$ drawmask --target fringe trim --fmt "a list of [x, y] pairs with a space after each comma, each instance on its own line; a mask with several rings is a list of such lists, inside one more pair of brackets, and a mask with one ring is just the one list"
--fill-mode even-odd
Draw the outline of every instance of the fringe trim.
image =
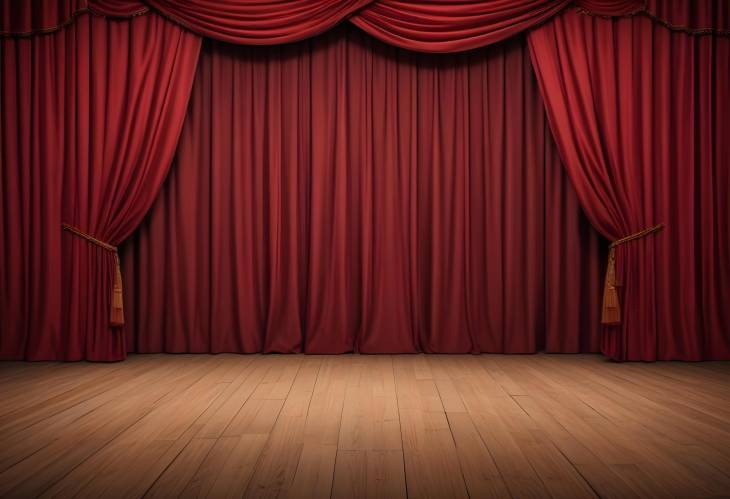
[[0, 38], [26, 38], [38, 35], [43, 35], [56, 32], [66, 27], [75, 22], [77, 17], [85, 14], [89, 14], [113, 20], [124, 20], [143, 15], [147, 15], [151, 12], [149, 7], [144, 7], [128, 15], [107, 15], [96, 12], [90, 7], [84, 7], [72, 13], [69, 18], [58, 24], [50, 27], [39, 28], [24, 32], [0, 31]]
[[642, 15], [672, 31], [683, 32], [687, 34], [695, 36], [710, 35], [712, 34], [726, 36], [730, 36], [730, 29], [720, 29], [709, 27], [699, 27], [695, 28], [683, 25], [676, 25], [671, 23], [666, 19], [659, 17], [656, 13], [649, 10], [647, 1], [645, 1], [643, 6], [635, 10], [619, 16], [610, 16], [593, 12], [583, 7], [575, 7], [580, 14], [606, 19], [633, 17], [638, 15]]

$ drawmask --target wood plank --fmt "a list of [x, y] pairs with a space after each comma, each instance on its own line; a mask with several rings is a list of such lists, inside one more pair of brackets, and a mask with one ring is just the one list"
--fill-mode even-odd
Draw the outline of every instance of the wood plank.
[[337, 454], [335, 474], [331, 497], [345, 499], [349, 498], [366, 499], [398, 499], [407, 497], [403, 454], [402, 450], [338, 450]]
[[184, 448], [174, 461], [156, 481], [147, 493], [146, 497], [154, 498], [180, 496], [211, 450], [216, 441], [215, 439], [201, 438], [194, 438]]
[[426, 497], [469, 497], [463, 478], [456, 448], [446, 416], [434, 380], [428, 378], [426, 367], [414, 357], [399, 356], [395, 362], [395, 376], [408, 496], [413, 498]]
[[[304, 444], [304, 433], [307, 412], [322, 361], [320, 357], [305, 357], [295, 374], [291, 376], [291, 369], [275, 382], [264, 385], [264, 389], [271, 390], [272, 395], [258, 395], [263, 397], [277, 395], [284, 395], [286, 399], [258, 460], [255, 470], [246, 490], [245, 496], [258, 498], [275, 497], [286, 494], [292, 485]], [[281, 379], [294, 379], [287, 391], [280, 385]]]
[[405, 497], [406, 489], [400, 421], [393, 363], [391, 356], [359, 356], [352, 358], [346, 381], [338, 440], [338, 447], [332, 487], [332, 497]]
[[308, 408], [304, 430], [304, 443], [292, 485], [286, 492], [285, 496], [295, 498], [325, 498], [331, 495], [337, 449], [349, 367], [352, 363], [352, 357], [324, 357], [318, 373], [311, 400]]
[[353, 355], [220, 355], [139, 355], [117, 364], [0, 362], [0, 496], [17, 497], [172, 497], [439, 497], [725, 497], [730, 489], [730, 362], [694, 363], [617, 364], [596, 355]]

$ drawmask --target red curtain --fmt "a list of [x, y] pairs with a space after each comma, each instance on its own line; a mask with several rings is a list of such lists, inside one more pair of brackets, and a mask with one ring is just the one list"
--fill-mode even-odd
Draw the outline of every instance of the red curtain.
[[[728, 301], [727, 170], [727, 57], [730, 11], [725, 2], [650, 0], [576, 0], [578, 11], [602, 15], [639, 15], [618, 21], [580, 16], [572, 7], [557, 21], [548, 20], [571, 2], [564, 0], [435, 1], [426, 3], [407, 0], [226, 2], [163, 0], [0, 0], [1, 101], [0, 270], [0, 356], [7, 358], [120, 359], [124, 354], [123, 337], [109, 333], [109, 295], [114, 277], [114, 246], [130, 233], [152, 201], [166, 171], [182, 121], [200, 39], [161, 18], [158, 14], [195, 32], [240, 43], [273, 44], [309, 37], [347, 19], [387, 42], [420, 51], [455, 51], [476, 48], [532, 27], [532, 60], [537, 66], [552, 125], [568, 169], [592, 221], [607, 237], [621, 237], [658, 222], [668, 224], [664, 232], [618, 246], [616, 271], [624, 313], [621, 328], [609, 328], [603, 351], [617, 359], [690, 358], [730, 358], [727, 312], [721, 308]], [[410, 277], [411, 295], [378, 303], [371, 291], [352, 292], [351, 274], [370, 284], [381, 238], [369, 250], [332, 260], [334, 284], [311, 275], [310, 260], [321, 242], [376, 237], [377, 231], [347, 217], [369, 211], [357, 206], [332, 215], [332, 226], [321, 233], [305, 224], [297, 244], [306, 265], [297, 260], [297, 285], [300, 309], [280, 319], [304, 338], [305, 347], [316, 349], [327, 327], [344, 324], [356, 349], [381, 327], [358, 318], [382, 305], [387, 321], [402, 321], [407, 299], [413, 348], [462, 351], [465, 344], [436, 339], [438, 330], [467, 322], [471, 350], [491, 349], [498, 321], [473, 305], [475, 278], [470, 274], [451, 288], [465, 299], [466, 319], [424, 309], [441, 293]], [[446, 271], [433, 262], [453, 252], [457, 267], [478, 268], [478, 260], [438, 246], [439, 220], [454, 221], [455, 204], [441, 191], [423, 187], [426, 170], [441, 176], [454, 165], [424, 162], [421, 142], [414, 141], [408, 157], [418, 157], [419, 171], [408, 173], [417, 200], [434, 198], [425, 215], [421, 203], [410, 216], [411, 277], [427, 269], [428, 283], [441, 284]], [[326, 203], [310, 192], [324, 164], [313, 161], [306, 171], [305, 222], [310, 224], [313, 208], [325, 214], [343, 198], [374, 192], [376, 173], [343, 175], [338, 164], [356, 153], [335, 149], [337, 162], [326, 166], [338, 181]], [[313, 310], [308, 301], [314, 292], [361, 299], [359, 311], [349, 302], [336, 310]], [[268, 298], [256, 298], [266, 329], [273, 330], [275, 289], [265, 288]], [[56, 231], [64, 221], [99, 239], [95, 243]], [[333, 118], [312, 107], [310, 129], [316, 131]], [[310, 160], [328, 158], [330, 143], [313, 142]], [[338, 120], [326, 133], [356, 134]], [[409, 134], [423, 141], [422, 133], [442, 134], [411, 126]], [[429, 115], [417, 91], [416, 116]], [[331, 106], [357, 106], [348, 94]], [[324, 247], [325, 258], [336, 257], [341, 249]], [[447, 226], [456, 235], [472, 222]], [[263, 344], [261, 348], [277, 350], [297, 347]], [[268, 275], [280, 272], [278, 255]], [[133, 17], [133, 21], [111, 22], [115, 17]], [[466, 220], [480, 219], [470, 207]]]
[[690, 35], [670, 31], [644, 17], [614, 20], [597, 18], [568, 11], [529, 35], [531, 52], [550, 123], [563, 159], [589, 220], [604, 235], [613, 241], [660, 222], [667, 226], [663, 231], [616, 247], [616, 273], [623, 314], [621, 325], [606, 328], [602, 347], [605, 354], [620, 360], [730, 359], [730, 146], [730, 38]]
[[53, 31], [73, 22], [75, 17], [87, 11], [111, 18], [136, 16], [156, 12], [199, 35], [239, 44], [278, 44], [300, 40], [319, 34], [348, 19], [372, 35], [388, 43], [413, 50], [432, 52], [464, 51], [497, 42], [538, 26], [567, 7], [575, 5], [581, 12], [602, 16], [645, 15], [671, 29], [695, 33], [730, 34], [730, 4], [713, 0], [432, 0], [426, 2], [415, 0], [270, 0], [253, 2], [246, 0], [0, 0], [0, 36], [23, 36]]
[[[730, 35], [730, 2], [710, 0], [685, 0], [681, 1], [673, 0], [646, 0], [645, 14], [665, 27], [675, 31], [679, 31], [696, 34]], [[583, 0], [592, 2], [597, 0]]]
[[[247, 2], [239, 0], [144, 0], [151, 8], [200, 35], [232, 43], [252, 45], [285, 43], [305, 39], [324, 32], [346, 19], [377, 38], [390, 44], [414, 50], [430, 52], [452, 52], [468, 50], [506, 39], [543, 22], [570, 4], [572, 0], [463, 1], [441, 0], [427, 2], [408, 0], [282, 0], [267, 2]], [[108, 11], [110, 0], [91, 0], [90, 5], [97, 10]], [[623, 7], [625, 2], [621, 1], [614, 11]], [[632, 3], [631, 10], [637, 10]]]
[[181, 2], [177, 0], [150, 0], [145, 2], [161, 13], [201, 35], [239, 44], [275, 44], [286, 43], [304, 39], [326, 31], [347, 17], [371, 2], [373, 0], [277, 0], [266, 2], [243, 2], [239, 0], [185, 0]]
[[74, 17], [86, 11], [88, 7], [88, 0], [53, 0], [31, 1], [3, 0], [0, 4], [0, 35], [24, 36], [57, 30], [59, 25], [73, 23]]
[[[672, 29], [699, 33], [706, 32], [730, 34], [730, 10], [728, 3], [710, 0], [428, 0], [279, 0], [268, 2], [248, 2], [244, 0], [143, 0], [145, 4], [200, 35], [239, 44], [274, 44], [301, 40], [323, 32], [346, 19], [380, 40], [396, 46], [424, 52], [455, 52], [469, 50], [498, 42], [538, 26], [573, 4], [583, 11], [598, 15], [622, 16], [639, 14], [648, 16]], [[97, 10], [108, 11], [111, 0], [90, 0], [90, 5]], [[132, 4], [132, 0], [123, 0], [121, 4]]]
[[109, 328], [111, 294], [115, 268], [115, 254], [60, 228], [65, 222], [114, 247], [134, 230], [158, 192], [173, 156], [186, 109], [201, 40], [158, 16], [144, 16], [121, 22], [83, 14], [71, 26], [54, 34], [23, 39], [10, 38], [0, 41], [2, 72], [2, 127], [0, 131], [0, 155], [3, 163], [0, 193], [0, 251], [2, 283], [0, 353], [1, 358], [59, 360], [117, 360], [125, 357], [124, 334]]
[[523, 38], [490, 49], [447, 58], [423, 56], [383, 45], [349, 27], [294, 46], [244, 49], [211, 42], [203, 51], [173, 170], [147, 219], [123, 250], [129, 348], [141, 352], [306, 351], [311, 353], [366, 352], [472, 352], [595, 351], [598, 347], [600, 287], [603, 264], [598, 238], [583, 218], [563, 172], [546, 121]]
[[495, 43], [514, 36], [547, 20], [571, 4], [573, 0], [531, 0], [486, 2], [477, 0], [456, 2], [445, 0], [426, 2], [415, 0], [380, 0], [374, 2], [351, 18], [351, 22], [373, 36], [389, 44], [413, 50], [428, 52], [458, 52], [472, 49]]
[[61, 345], [61, 273], [61, 194], [62, 172], [59, 156], [63, 148], [64, 111], [62, 95], [63, 81], [54, 86], [68, 46], [75, 40], [60, 35], [25, 39], [0, 39], [0, 176], [0, 359], [46, 358], [56, 358], [53, 348]]

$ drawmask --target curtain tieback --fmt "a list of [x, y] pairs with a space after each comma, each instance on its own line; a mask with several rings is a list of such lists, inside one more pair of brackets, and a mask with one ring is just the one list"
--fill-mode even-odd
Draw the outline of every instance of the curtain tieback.
[[621, 309], [618, 297], [615, 267], [615, 248], [620, 245], [651, 235], [661, 230], [665, 226], [661, 223], [613, 241], [609, 246], [608, 263], [605, 279], [602, 316], [602, 323], [609, 325], [617, 325], [621, 323]]
[[72, 225], [64, 223], [62, 225], [63, 229], [93, 244], [113, 253], [115, 261], [115, 275], [114, 279], [110, 310], [110, 326], [122, 326], [124, 322], [122, 279], [120, 261], [117, 247], [100, 240]]

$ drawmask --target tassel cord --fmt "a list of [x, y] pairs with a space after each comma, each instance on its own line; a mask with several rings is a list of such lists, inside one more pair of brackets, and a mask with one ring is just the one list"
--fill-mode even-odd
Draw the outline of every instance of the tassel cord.
[[621, 324], [621, 308], [618, 295], [616, 273], [616, 254], [615, 250], [617, 246], [642, 238], [655, 233], [663, 229], [664, 225], [660, 223], [614, 241], [609, 245], [608, 263], [605, 277], [603, 301], [602, 318], [601, 322], [606, 325], [616, 325]]
[[123, 294], [121, 268], [119, 256], [117, 247], [98, 239], [76, 227], [66, 223], [62, 223], [63, 230], [67, 231], [89, 242], [114, 254], [115, 270], [110, 309], [110, 326], [117, 327], [124, 325]]

